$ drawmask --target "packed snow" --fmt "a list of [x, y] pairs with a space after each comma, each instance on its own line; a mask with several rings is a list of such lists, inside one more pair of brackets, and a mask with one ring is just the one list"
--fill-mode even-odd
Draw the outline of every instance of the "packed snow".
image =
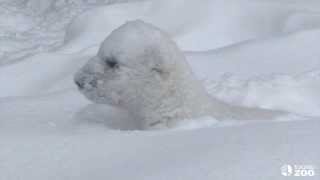
[[[296, 177], [300, 179], [319, 179], [320, 147], [317, 139], [320, 135], [320, 54], [317, 47], [320, 39], [320, 3], [316, 0], [301, 1], [297, 0], [205, 0], [201, 1], [167, 0], [53, 0], [0, 0], [0, 176], [0, 180], [30, 179], [34, 180], [95, 179], [137, 179], [204, 180], [221, 179], [225, 180], [270, 179], [278, 180], [294, 178], [282, 176], [280, 168], [284, 165], [312, 165], [315, 169], [315, 177]], [[141, 131], [128, 112], [111, 105], [92, 103], [81, 95], [73, 81], [74, 74], [93, 57], [97, 54], [101, 42], [114, 30], [126, 22], [137, 19], [150, 23], [168, 33], [183, 51], [188, 63], [196, 77], [202, 82], [211, 96], [231, 105], [286, 112], [290, 115], [275, 119], [260, 121], [222, 120], [209, 116], [180, 121], [175, 127], [170, 129]]]

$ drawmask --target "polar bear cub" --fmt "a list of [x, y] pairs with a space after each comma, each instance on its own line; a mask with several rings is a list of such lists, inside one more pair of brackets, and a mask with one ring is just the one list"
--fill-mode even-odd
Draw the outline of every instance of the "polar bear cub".
[[172, 127], [177, 121], [202, 117], [207, 116], [212, 116], [217, 119], [264, 119], [276, 117], [281, 113], [258, 109], [251, 109], [231, 106], [209, 96], [203, 86], [195, 77], [186, 61], [184, 54], [180, 51], [175, 42], [164, 32], [152, 25], [139, 20], [128, 22], [113, 31], [104, 41], [101, 45], [98, 54], [76, 73], [74, 79], [80, 91], [89, 99], [97, 103], [109, 104], [123, 108], [130, 112], [133, 118], [138, 119], [142, 129], [147, 129], [155, 127]]

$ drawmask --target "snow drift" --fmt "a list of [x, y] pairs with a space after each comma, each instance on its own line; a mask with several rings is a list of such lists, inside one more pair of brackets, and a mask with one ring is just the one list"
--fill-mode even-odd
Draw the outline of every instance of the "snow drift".
[[[319, 166], [319, 146], [316, 142], [319, 136], [319, 54], [317, 50], [319, 33], [319, 2], [315, 0], [306, 1], [288, 0], [247, 0], [179, 1], [148, 1], [109, 5], [86, 3], [70, 4], [61, 9], [44, 11], [41, 15], [32, 13], [21, 1], [2, 0], [0, 4], [0, 44], [0, 179], [157, 179], [284, 179], [280, 172], [282, 164], [297, 164]], [[110, 32], [128, 20], [141, 19], [167, 31], [183, 50], [189, 50], [185, 54], [192, 69], [199, 79], [205, 81], [209, 93], [214, 97], [232, 104], [253, 107], [261, 107], [301, 114], [269, 122], [239, 122], [229, 121], [221, 123], [209, 117], [181, 123], [176, 130], [153, 132], [119, 131], [137, 129], [130, 122], [131, 117], [114, 107], [103, 105], [93, 105], [79, 94], [72, 80], [73, 74], [98, 52], [99, 45]], [[320, 171], [316, 170], [316, 180]]]

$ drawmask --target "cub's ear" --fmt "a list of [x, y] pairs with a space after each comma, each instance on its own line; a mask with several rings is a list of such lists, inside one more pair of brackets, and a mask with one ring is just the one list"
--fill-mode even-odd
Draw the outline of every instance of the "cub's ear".
[[168, 78], [170, 73], [166, 71], [159, 67], [154, 67], [150, 70], [159, 76], [163, 79], [167, 79]]

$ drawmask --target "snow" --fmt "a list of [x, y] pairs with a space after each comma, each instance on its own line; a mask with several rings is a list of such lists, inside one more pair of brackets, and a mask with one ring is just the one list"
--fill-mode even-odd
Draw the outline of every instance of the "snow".
[[[0, 143], [0, 156], [1, 162], [0, 179], [46, 179], [50, 180], [59, 179], [130, 179], [134, 180], [149, 179], [172, 179], [176, 180], [183, 179], [189, 180], [198, 179], [223, 179], [227, 180], [238, 179], [259, 179], [264, 180], [285, 178], [280, 174], [279, 166], [289, 163], [297, 163], [314, 164], [319, 162], [319, 147], [316, 143], [318, 138], [319, 120], [306, 122], [285, 122], [252, 124], [239, 126], [208, 128], [186, 131], [154, 132], [107, 132], [102, 130], [94, 129], [84, 131], [54, 134], [30, 135], [2, 135]], [[304, 179], [313, 179], [311, 176]]]
[[[127, 4], [118, 4], [111, 6], [103, 7], [99, 7], [86, 12], [77, 17], [69, 27], [67, 32], [67, 39], [69, 43], [78, 48], [100, 43], [112, 30], [129, 20], [140, 19], [152, 23], [165, 30], [172, 35], [183, 50], [208, 50], [248, 40], [264, 37], [272, 36], [293, 31], [298, 28], [305, 29], [310, 27], [300, 23], [296, 16], [305, 16], [303, 22], [309, 21], [315, 26], [319, 25], [315, 18], [319, 4], [317, 1], [309, 1], [308, 3], [298, 2], [293, 3], [289, 0], [281, 0], [282, 3], [263, 1], [259, 0], [254, 1], [244, 0], [237, 1], [229, 0], [203, 0], [200, 4], [196, 1], [173, 0], [163, 0], [161, 1], [145, 1]], [[105, 22], [100, 20], [105, 18]], [[75, 41], [75, 43], [69, 42], [70, 41]]]
[[199, 77], [205, 80], [210, 73], [210, 80], [208, 80], [208, 88], [212, 95], [222, 100], [235, 104], [248, 106], [282, 110], [310, 116], [318, 116], [320, 107], [318, 94], [320, 85], [319, 80], [320, 54], [315, 44], [319, 41], [320, 34], [319, 30], [304, 30], [303, 32], [291, 33], [278, 37], [266, 38], [250, 41], [219, 49], [202, 52], [191, 52], [187, 53], [188, 61], [192, 66]]
[[[80, 1], [0, 0], [0, 179], [8, 180], [29, 179], [75, 179], [79, 180], [92, 179], [184, 179], [225, 179], [267, 179], [281, 180], [287, 178], [281, 175], [280, 169], [283, 164], [320, 166], [320, 148], [318, 143], [320, 107], [319, 83], [320, 71], [318, 44], [320, 35], [319, 26], [320, 3], [316, 0], [301, 1], [295, 0], [209, 0], [197, 1], [169, 0], [137, 1], [126, 3], [118, 3], [114, 1]], [[127, 21], [134, 19], [141, 19], [167, 31], [183, 50], [192, 69], [198, 78], [204, 82], [209, 93], [214, 97], [234, 105], [282, 110], [298, 114], [271, 121], [220, 121], [211, 117], [206, 117], [181, 122], [177, 128], [159, 131], [138, 131], [128, 114], [113, 106], [92, 104], [80, 94], [73, 82], [73, 74], [96, 54], [100, 44], [110, 32]], [[319, 179], [319, 169], [316, 169], [316, 177], [299, 177], [299, 179]]]

